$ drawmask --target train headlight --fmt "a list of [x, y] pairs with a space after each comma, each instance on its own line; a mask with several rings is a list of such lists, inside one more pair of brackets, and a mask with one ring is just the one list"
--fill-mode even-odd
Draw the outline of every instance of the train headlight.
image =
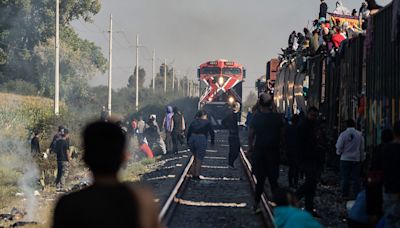
[[228, 102], [232, 104], [234, 101], [235, 103], [235, 99], [233, 97], [229, 97], [228, 100]]
[[223, 86], [224, 82], [224, 78], [223, 77], [219, 77], [218, 80], [218, 84], [221, 86]]

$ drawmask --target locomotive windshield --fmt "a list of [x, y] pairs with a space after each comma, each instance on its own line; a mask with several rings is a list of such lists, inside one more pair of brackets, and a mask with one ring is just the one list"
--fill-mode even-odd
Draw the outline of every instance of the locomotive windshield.
[[226, 67], [222, 69], [222, 74], [234, 75], [235, 74], [241, 74], [241, 69], [239, 68], [226, 68]]
[[219, 74], [221, 73], [221, 69], [217, 67], [206, 67], [201, 69], [201, 74]]

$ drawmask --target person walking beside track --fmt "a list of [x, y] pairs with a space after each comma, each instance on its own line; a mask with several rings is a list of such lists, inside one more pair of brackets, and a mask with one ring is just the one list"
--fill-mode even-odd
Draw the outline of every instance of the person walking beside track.
[[197, 112], [197, 113], [194, 121], [190, 124], [187, 135], [188, 144], [190, 149], [194, 156], [194, 160], [193, 165], [191, 172], [193, 179], [197, 180], [201, 179], [200, 176], [200, 172], [203, 159], [204, 159], [207, 147], [208, 133], [211, 137], [211, 145], [214, 145], [215, 136], [210, 122], [207, 118], [207, 113], [201, 110]]
[[306, 118], [302, 121], [299, 124], [297, 132], [297, 138], [299, 153], [299, 157], [300, 167], [304, 174], [305, 178], [305, 182], [298, 189], [296, 194], [298, 199], [305, 197], [305, 209], [317, 217], [318, 216], [314, 209], [314, 204], [313, 202], [317, 185], [319, 164], [318, 166], [319, 156], [316, 149], [317, 139], [316, 133], [317, 125], [316, 121], [318, 116], [318, 109], [314, 107], [309, 107]]
[[166, 114], [163, 120], [162, 128], [164, 129], [165, 133], [165, 141], [167, 153], [171, 153], [173, 151], [172, 132], [174, 128], [174, 123], [173, 118], [174, 114], [173, 109], [171, 106], [167, 106], [166, 110]]
[[66, 188], [66, 180], [68, 176], [70, 167], [70, 162], [72, 159], [72, 155], [70, 149], [69, 140], [67, 140], [69, 134], [68, 129], [63, 129], [63, 132], [60, 139], [56, 141], [55, 150], [57, 157], [57, 171], [56, 186], [56, 190], [60, 192], [66, 191], [65, 186]]
[[222, 124], [224, 126], [229, 130], [229, 135], [228, 139], [229, 145], [229, 155], [228, 164], [231, 169], [234, 169], [234, 163], [237, 158], [238, 158], [240, 151], [240, 147], [239, 130], [238, 126], [239, 118], [240, 104], [237, 102], [235, 102], [232, 107], [232, 112], [227, 116], [223, 119]]
[[254, 209], [256, 213], [260, 212], [259, 205], [263, 191], [264, 193], [264, 183], [267, 177], [269, 181], [272, 192], [278, 187], [279, 168], [280, 156], [280, 144], [283, 125], [283, 121], [280, 114], [272, 111], [273, 109], [273, 98], [268, 94], [263, 93], [260, 97], [258, 103], [260, 107], [259, 111], [254, 116], [250, 126], [248, 138], [249, 149], [248, 152], [253, 161], [253, 172], [257, 180], [255, 196], [255, 202]]
[[355, 129], [355, 121], [350, 118], [347, 122], [347, 127], [345, 131], [341, 133], [337, 141], [336, 146], [336, 153], [341, 156], [340, 161], [340, 172], [343, 198], [348, 199], [350, 195], [349, 196], [350, 184], [350, 179], [353, 183], [353, 192], [355, 197], [359, 193], [361, 184], [361, 163], [365, 160], [364, 141], [363, 137], [361, 132]]
[[126, 134], [117, 125], [110, 122], [105, 122], [100, 121], [89, 124], [83, 132], [83, 139], [85, 151], [83, 159], [90, 169], [94, 178], [93, 184], [81, 190], [62, 196], [58, 201], [54, 211], [52, 228], [75, 227], [97, 227], [99, 228], [112, 227], [158, 228], [162, 226], [158, 219], [158, 210], [153, 195], [149, 190], [142, 187], [127, 183], [121, 183], [117, 175], [120, 168], [128, 159]]
[[173, 153], [177, 153], [178, 151], [178, 142], [181, 144], [183, 144], [183, 138], [186, 129], [185, 124], [185, 120], [183, 114], [179, 111], [177, 107], [174, 107], [173, 110], [174, 115], [173, 116], [173, 129], [171, 133], [172, 139], [173, 149]]

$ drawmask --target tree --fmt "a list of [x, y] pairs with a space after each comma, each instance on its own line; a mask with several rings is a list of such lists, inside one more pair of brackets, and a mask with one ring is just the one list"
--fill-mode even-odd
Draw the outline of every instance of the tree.
[[[139, 88], [143, 88], [145, 80], [146, 73], [144, 69], [145, 68], [139, 67]], [[136, 66], [132, 75], [131, 74], [128, 80], [128, 84], [127, 87], [132, 88], [136, 88]]]
[[[21, 80], [29, 82], [33, 84], [38, 88], [42, 95], [50, 96], [54, 88], [52, 80], [54, 73], [54, 32], [55, 0], [42, 0], [38, 1], [30, 0], [23, 0], [14, 1], [0, 0], [0, 84], [12, 80]], [[72, 20], [79, 19], [90, 21], [92, 16], [98, 13], [100, 9], [100, 0], [62, 0], [60, 4], [60, 17], [61, 61], [60, 68], [62, 76], [62, 80], [69, 81], [75, 81], [80, 78], [83, 86], [86, 82], [87, 78], [94, 75], [97, 70], [103, 71], [105, 69], [106, 61], [99, 48], [91, 42], [80, 38], [70, 26], [69, 24]]]

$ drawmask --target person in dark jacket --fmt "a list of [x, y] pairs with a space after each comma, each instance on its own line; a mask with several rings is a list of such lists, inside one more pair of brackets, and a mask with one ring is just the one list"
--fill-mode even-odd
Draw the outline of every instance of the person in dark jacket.
[[72, 155], [70, 150], [70, 146], [68, 138], [68, 133], [69, 135], [68, 129], [63, 129], [63, 132], [60, 139], [56, 141], [55, 151], [57, 156], [57, 174], [56, 183], [57, 191], [63, 192], [67, 190], [65, 187], [66, 187], [66, 182], [69, 172], [70, 166], [70, 162], [72, 159]]
[[393, 129], [394, 138], [392, 142], [386, 145], [383, 150], [383, 175], [384, 196], [383, 212], [384, 210], [385, 227], [400, 227], [400, 120], [394, 124]]
[[59, 126], [58, 128], [58, 132], [54, 135], [51, 143], [49, 147], [50, 151], [51, 152], [55, 152], [55, 148], [57, 140], [61, 139], [63, 132], [65, 128], [64, 126]]
[[39, 140], [40, 132], [36, 130], [35, 130], [33, 138], [31, 140], [31, 153], [34, 154], [40, 154], [41, 150], [40, 152], [40, 138]]
[[292, 118], [291, 125], [288, 125], [286, 130], [285, 133], [286, 151], [289, 165], [289, 169], [288, 176], [289, 187], [293, 187], [296, 188], [298, 184], [299, 174], [299, 157], [298, 153], [297, 136], [297, 128], [299, 120], [299, 117], [296, 113]]
[[309, 107], [306, 118], [302, 121], [300, 123], [298, 127], [297, 134], [298, 145], [300, 166], [305, 176], [305, 182], [301, 185], [297, 191], [297, 195], [298, 199], [305, 197], [305, 206], [306, 210], [315, 215], [314, 209], [314, 205], [313, 201], [317, 185], [318, 173], [318, 166], [319, 156], [316, 149], [317, 140], [316, 135], [316, 131], [317, 127], [316, 120], [318, 116], [318, 109], [314, 107]]
[[202, 162], [205, 156], [206, 151], [207, 147], [207, 143], [208, 135], [212, 136], [211, 137], [211, 145], [214, 145], [215, 136], [210, 121], [208, 121], [206, 112], [202, 110], [197, 112], [195, 120], [190, 124], [187, 135], [188, 144], [191, 151], [194, 157], [193, 167], [191, 171], [192, 177], [193, 179], [197, 180], [201, 179], [200, 174]]
[[321, 0], [320, 6], [319, 17], [320, 18], [326, 18], [328, 9], [327, 3], [326, 5], [325, 0]]
[[248, 143], [249, 147], [248, 152], [253, 161], [253, 172], [257, 180], [255, 196], [255, 203], [254, 208], [255, 212], [259, 212], [259, 203], [261, 199], [261, 196], [264, 191], [264, 183], [267, 177], [268, 177], [272, 192], [278, 187], [279, 168], [280, 156], [280, 146], [283, 124], [282, 117], [279, 113], [273, 112], [273, 98], [268, 94], [264, 93], [260, 95], [258, 103], [260, 107], [259, 111], [254, 116], [249, 128]]
[[173, 153], [177, 153], [178, 151], [178, 141], [181, 145], [182, 144], [181, 140], [182, 141], [185, 130], [185, 120], [183, 115], [176, 106], [173, 109], [174, 116], [173, 114], [173, 123], [174, 123], [172, 132], [171, 133], [173, 148]]
[[375, 226], [378, 222], [383, 213], [382, 209], [383, 203], [383, 150], [386, 145], [390, 143], [393, 139], [393, 132], [389, 129], [384, 129], [381, 134], [381, 142], [372, 152], [371, 160], [368, 175], [366, 189], [367, 212], [370, 219], [371, 225]]
[[239, 130], [238, 126], [239, 118], [240, 104], [237, 102], [235, 102], [232, 107], [232, 112], [227, 116], [223, 119], [222, 124], [224, 126], [229, 130], [229, 135], [228, 139], [229, 145], [229, 155], [228, 164], [231, 169], [233, 169], [235, 160], [237, 159], [240, 151], [240, 147]]

